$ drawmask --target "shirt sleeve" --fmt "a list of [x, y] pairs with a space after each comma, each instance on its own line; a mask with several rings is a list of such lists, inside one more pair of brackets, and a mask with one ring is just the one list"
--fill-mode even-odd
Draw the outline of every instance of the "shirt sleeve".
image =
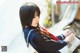
[[51, 39], [47, 39], [43, 34], [43, 36], [40, 34], [36, 33], [35, 36], [35, 38], [33, 38], [33, 42], [38, 48], [38, 49], [46, 51], [50, 51], [50, 52], [54, 50], [57, 51], [61, 49], [62, 48], [68, 44], [66, 42], [62, 40], [56, 41]]
[[65, 38], [63, 34], [59, 35], [56, 37], [61, 40], [64, 40]]

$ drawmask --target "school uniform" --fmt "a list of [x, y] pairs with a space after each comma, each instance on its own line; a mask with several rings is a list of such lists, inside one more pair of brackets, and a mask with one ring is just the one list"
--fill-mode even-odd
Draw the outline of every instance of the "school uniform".
[[[23, 29], [23, 32], [24, 32], [24, 37], [27, 44], [30, 43], [34, 49], [39, 53], [61, 53], [59, 51], [60, 49], [67, 45], [67, 42], [64, 41], [64, 42], [62, 36], [58, 36], [58, 38], [60, 40], [56, 41], [44, 35], [44, 34], [39, 33], [36, 30], [34, 30], [34, 27], [28, 27]], [[28, 37], [28, 34], [30, 30], [33, 29], [32, 31], [30, 32], [29, 37]], [[28, 38], [27, 38], [28, 37]]]

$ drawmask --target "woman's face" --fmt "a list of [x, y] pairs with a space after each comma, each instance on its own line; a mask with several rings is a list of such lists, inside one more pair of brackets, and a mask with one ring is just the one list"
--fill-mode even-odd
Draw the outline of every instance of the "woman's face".
[[39, 20], [39, 15], [38, 17], [37, 12], [35, 12], [35, 15], [32, 21], [32, 22], [31, 26], [36, 27], [38, 26]]

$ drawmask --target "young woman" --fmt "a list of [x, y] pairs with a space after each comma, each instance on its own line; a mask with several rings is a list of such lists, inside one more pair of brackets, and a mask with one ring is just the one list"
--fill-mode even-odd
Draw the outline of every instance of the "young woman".
[[32, 3], [27, 3], [23, 4], [20, 8], [20, 18], [23, 29], [24, 35], [25, 41], [26, 39], [27, 47], [29, 43], [31, 44], [34, 49], [37, 49], [35, 50], [39, 53], [61, 53], [57, 50], [59, 50], [65, 46], [69, 43], [73, 41], [74, 40], [74, 36], [72, 32], [68, 30], [64, 35], [57, 36], [57, 37], [50, 33], [45, 29], [39, 26], [39, 20], [40, 14], [40, 10], [36, 4]]

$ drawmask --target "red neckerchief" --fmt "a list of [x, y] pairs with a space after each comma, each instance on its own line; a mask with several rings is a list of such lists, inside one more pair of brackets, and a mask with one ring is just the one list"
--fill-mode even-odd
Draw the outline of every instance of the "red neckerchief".
[[41, 27], [45, 32], [47, 32], [52, 39], [58, 41], [59, 39], [55, 36], [49, 32], [45, 29]]

